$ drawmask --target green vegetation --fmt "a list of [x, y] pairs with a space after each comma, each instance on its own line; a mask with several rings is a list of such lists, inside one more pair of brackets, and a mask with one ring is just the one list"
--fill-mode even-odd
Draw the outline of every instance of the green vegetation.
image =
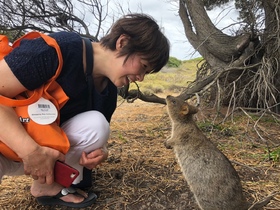
[[182, 61], [174, 57], [170, 57], [168, 63], [167, 62], [167, 67], [179, 67], [182, 63]]
[[206, 132], [212, 132], [213, 130], [217, 130], [222, 131], [223, 129], [222, 125], [220, 124], [213, 124], [212, 122], [208, 121], [201, 121], [203, 122], [199, 122], [197, 123], [199, 128], [203, 131]]
[[[168, 92], [168, 91], [178, 93], [191, 82], [195, 79], [197, 67], [196, 66], [203, 58], [198, 58], [190, 60], [181, 61], [174, 57], [170, 57], [169, 64], [165, 67], [159, 72], [154, 74], [150, 74], [146, 76], [144, 82], [137, 83], [141, 91], [147, 93], [155, 93], [155, 94], [159, 93]], [[137, 89], [136, 85], [132, 83], [129, 89]], [[169, 68], [169, 65], [174, 66]]]
[[269, 158], [269, 159], [274, 161], [275, 162], [279, 162], [280, 160], [280, 148], [276, 148], [275, 150], [271, 151], [267, 154], [265, 158]]
[[219, 133], [224, 136], [233, 136], [235, 132], [236, 132], [234, 127], [232, 125], [222, 124], [213, 124], [213, 122], [209, 121], [200, 121], [202, 122], [198, 122], [197, 124], [200, 129], [205, 132], [210, 132], [210, 133], [214, 131]]
[[254, 122], [259, 121], [259, 122], [268, 123], [279, 123], [279, 119], [276, 118], [270, 115], [261, 116], [261, 117], [258, 115], [256, 115], [252, 113], [251, 112], [250, 116]]
[[196, 58], [189, 60], [187, 60], [183, 61], [179, 67], [183, 69], [190, 69], [188, 70], [195, 69], [195, 71], [198, 67], [199, 66], [201, 65], [201, 61], [204, 59], [200, 57], [201, 58]]

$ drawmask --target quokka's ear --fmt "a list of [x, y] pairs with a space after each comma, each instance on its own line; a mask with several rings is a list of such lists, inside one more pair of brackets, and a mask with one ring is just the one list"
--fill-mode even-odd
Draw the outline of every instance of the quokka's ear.
[[185, 103], [182, 107], [182, 108], [180, 112], [182, 115], [187, 115], [189, 112], [189, 107], [187, 103]]
[[182, 107], [181, 112], [183, 115], [192, 114], [196, 114], [198, 112], [198, 108], [195, 106], [188, 104], [190, 103], [184, 102], [184, 103]]

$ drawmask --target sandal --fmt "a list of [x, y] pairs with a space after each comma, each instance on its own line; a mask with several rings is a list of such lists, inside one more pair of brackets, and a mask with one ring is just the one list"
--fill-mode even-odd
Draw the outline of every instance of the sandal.
[[[71, 187], [69, 188], [63, 188], [57, 195], [53, 196], [41, 196], [36, 198], [37, 202], [42, 205], [46, 205], [51, 206], [58, 205], [70, 207], [75, 208], [84, 208], [89, 206], [93, 204], [95, 201], [97, 197], [97, 195], [96, 194], [92, 192], [86, 193], [78, 189], [76, 189]], [[80, 203], [66, 202], [60, 199], [63, 196], [65, 196], [69, 194], [73, 194], [83, 196], [85, 199], [81, 202]]]

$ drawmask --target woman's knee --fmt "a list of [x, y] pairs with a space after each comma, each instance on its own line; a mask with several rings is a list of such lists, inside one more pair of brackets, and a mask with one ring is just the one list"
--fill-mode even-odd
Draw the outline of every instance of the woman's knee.
[[103, 114], [97, 111], [90, 111], [88, 114], [85, 125], [84, 124], [85, 128], [88, 138], [88, 141], [93, 142], [97, 140], [100, 142], [104, 142], [102, 144], [102, 147], [107, 141], [109, 137], [110, 132], [110, 128], [109, 124]]
[[107, 143], [108, 137], [109, 139], [110, 129], [109, 124], [103, 114], [97, 111], [89, 111], [77, 115], [70, 119], [62, 125], [62, 128], [65, 132], [69, 139], [71, 146], [75, 146], [76, 145], [94, 148], [99, 148], [103, 146]]

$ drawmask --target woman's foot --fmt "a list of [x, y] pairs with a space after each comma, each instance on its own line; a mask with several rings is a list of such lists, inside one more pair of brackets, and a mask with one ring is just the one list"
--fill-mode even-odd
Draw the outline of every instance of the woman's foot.
[[[34, 180], [31, 187], [31, 194], [36, 198], [44, 196], [55, 196], [60, 193], [63, 188], [62, 186], [54, 182], [54, 183], [50, 185], [44, 184], [40, 184], [38, 181]], [[70, 193], [66, 195], [59, 198], [60, 199], [63, 201], [71, 203], [79, 203], [83, 202], [86, 197], [86, 193], [79, 193], [83, 195], [79, 195]]]

